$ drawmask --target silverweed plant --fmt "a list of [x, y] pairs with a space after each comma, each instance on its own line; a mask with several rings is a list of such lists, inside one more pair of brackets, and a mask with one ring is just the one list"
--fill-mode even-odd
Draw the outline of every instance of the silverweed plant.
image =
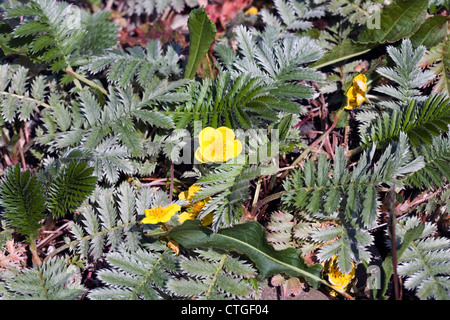
[[281, 300], [314, 292], [332, 300], [385, 300], [450, 299], [449, 183], [450, 179], [450, 50], [448, 1], [415, 0], [367, 1], [277, 0], [273, 1], [99, 1], [13, 0], [0, 3], [0, 299], [93, 300], [217, 300], [266, 299], [269, 289]]

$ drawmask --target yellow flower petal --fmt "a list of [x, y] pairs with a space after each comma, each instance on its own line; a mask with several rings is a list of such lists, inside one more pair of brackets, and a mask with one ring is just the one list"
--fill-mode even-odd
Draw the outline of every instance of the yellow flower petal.
[[179, 244], [173, 240], [169, 240], [167, 243], [167, 247], [169, 247], [177, 256], [179, 253]]
[[223, 126], [216, 129], [209, 127], [202, 130], [199, 135], [200, 147], [196, 151], [194, 155], [197, 160], [202, 163], [211, 162], [225, 162], [232, 158], [234, 158], [242, 152], [242, 143], [238, 140], [235, 139], [235, 135], [232, 129]]
[[221, 149], [221, 145], [215, 144], [217, 143], [212, 143], [205, 147], [202, 147], [201, 152], [201, 156], [205, 163], [206, 162], [217, 162], [217, 159], [220, 159], [220, 156], [219, 158], [218, 153], [222, 151]]
[[258, 9], [255, 7], [253, 6], [251, 7], [244, 12], [245, 15], [254, 15], [258, 14]]
[[200, 162], [203, 163], [207, 162], [206, 161], [203, 157], [202, 154], [201, 147], [198, 147], [194, 155], [195, 159]]
[[353, 263], [351, 263], [352, 265], [352, 269], [350, 273], [346, 274], [342, 273], [339, 269], [337, 263], [337, 257], [335, 254], [334, 257], [327, 263], [328, 275], [328, 279], [333, 288], [334, 289], [338, 291], [345, 291], [353, 278], [355, 277], [355, 267]]
[[211, 127], [206, 127], [200, 132], [199, 137], [199, 143], [201, 147], [205, 147], [212, 143], [215, 139], [216, 129], [215, 129]]
[[361, 74], [358, 74], [352, 81], [352, 87], [349, 88], [346, 94], [347, 98], [347, 105], [343, 108], [347, 110], [351, 110], [354, 108], [359, 106], [366, 100], [365, 95], [365, 94], [367, 90], [367, 79], [365, 75]]
[[235, 140], [234, 143], [232, 151], [233, 151], [233, 155], [232, 158], [236, 157], [241, 153], [243, 148], [242, 145], [242, 144], [240, 140]]
[[345, 109], [350, 110], [356, 107], [355, 97], [354, 94], [354, 90], [352, 86], [347, 92], [346, 94], [347, 98], [347, 106], [346, 104]]
[[352, 82], [354, 87], [357, 87], [358, 89], [363, 91], [366, 92], [367, 88], [367, 83], [366, 85], [367, 80], [366, 76], [363, 74], [358, 74], [357, 76], [353, 78]]
[[164, 208], [165, 214], [161, 219], [161, 222], [166, 222], [170, 220], [173, 215], [177, 212], [181, 210], [181, 206], [177, 204], [172, 204]]
[[356, 97], [356, 105], [359, 106], [365, 101], [365, 95], [359, 94], [357, 94]]
[[184, 221], [188, 220], [192, 220], [196, 218], [198, 214], [194, 214], [187, 212], [182, 212], [178, 217], [178, 219], [181, 224], [185, 222]]
[[223, 127], [219, 127], [216, 131], [216, 134], [220, 134], [220, 135], [222, 139], [222, 143], [233, 140], [235, 139], [235, 135], [233, 131], [230, 128], [222, 126]]
[[251, 15], [253, 16], [258, 14], [258, 8], [251, 6], [253, 7], [248, 8], [244, 13], [246, 15]]
[[353, 81], [353, 86], [357, 91], [358, 93], [362, 93], [364, 94], [367, 90], [367, 84], [363, 81], [357, 80], [359, 81]]
[[188, 198], [186, 198], [190, 201], [191, 201], [197, 192], [201, 190], [201, 187], [198, 185], [197, 184], [193, 184], [193, 185], [189, 187], [188, 192]]
[[184, 191], [182, 192], [178, 195], [178, 199], [181, 200], [188, 199], [189, 193], [188, 191]]
[[213, 220], [213, 215], [214, 217], [213, 213], [210, 213], [208, 214], [200, 220], [203, 226], [208, 226], [212, 224]]
[[141, 220], [141, 223], [146, 224], [155, 224], [169, 221], [171, 218], [176, 212], [181, 210], [181, 206], [180, 206], [176, 204], [171, 204], [170, 206], [164, 207], [160, 206], [144, 210], [145, 216], [145, 218]]
[[146, 217], [141, 220], [141, 224], [155, 224], [159, 223], [158, 219], [155, 217]]

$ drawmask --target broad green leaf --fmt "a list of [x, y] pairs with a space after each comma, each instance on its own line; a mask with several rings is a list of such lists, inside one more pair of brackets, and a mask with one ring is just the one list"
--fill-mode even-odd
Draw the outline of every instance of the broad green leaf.
[[196, 72], [214, 40], [216, 35], [216, 25], [209, 19], [204, 7], [192, 10], [189, 16], [188, 25], [190, 36], [190, 40], [189, 53], [184, 77], [191, 79], [195, 78]]
[[391, 43], [410, 36], [418, 30], [426, 15], [428, 3], [428, 0], [395, 0], [388, 6], [382, 9], [380, 19], [380, 28], [366, 28], [358, 38], [358, 42], [372, 43], [375, 42], [389, 42]]
[[442, 54], [443, 54], [442, 59], [442, 72], [440, 76], [439, 82], [440, 86], [441, 89], [449, 94], [450, 94], [450, 40], [447, 40], [444, 44]]
[[220, 229], [216, 234], [211, 229], [201, 226], [200, 220], [188, 220], [173, 229], [166, 235], [186, 248], [213, 248], [228, 251], [234, 251], [248, 256], [254, 263], [258, 269], [262, 277], [267, 277], [274, 274], [283, 273], [293, 276], [301, 275], [307, 278], [313, 286], [317, 287], [319, 283], [327, 283], [320, 278], [321, 266], [317, 264], [309, 268], [300, 256], [300, 251], [292, 248], [276, 251], [267, 241], [265, 237], [265, 230], [259, 223], [251, 221], [244, 224], [239, 224], [229, 228]]
[[356, 42], [351, 39], [345, 39], [342, 43], [336, 46], [331, 50], [323, 55], [319, 60], [309, 66], [309, 67], [317, 69], [342, 61], [361, 55], [368, 52], [374, 48], [378, 45], [377, 43], [365, 44]]
[[425, 46], [429, 49], [434, 46], [441, 42], [445, 39], [446, 35], [446, 24], [450, 17], [447, 17], [438, 15], [427, 19], [420, 27], [410, 38], [412, 45], [416, 48], [421, 45]]
[[[393, 263], [392, 250], [386, 257], [382, 264], [381, 277], [381, 286], [380, 290], [373, 290], [373, 297], [377, 299], [383, 299], [387, 289], [391, 277], [393, 273]], [[410, 244], [415, 240], [420, 237], [425, 228], [425, 224], [421, 223], [416, 227], [407, 231], [404, 237], [402, 244], [397, 247], [397, 261], [399, 261], [401, 257]]]
[[342, 61], [364, 54], [368, 52], [377, 46], [384, 43], [392, 43], [402, 38], [410, 36], [416, 32], [419, 28], [421, 23], [425, 18], [428, 1], [424, 0], [417, 0], [411, 1], [401, 0], [397, 0], [382, 10], [380, 20], [380, 28], [366, 28], [356, 41], [350, 39], [346, 39], [341, 43], [325, 54], [318, 60], [309, 67], [317, 69]]

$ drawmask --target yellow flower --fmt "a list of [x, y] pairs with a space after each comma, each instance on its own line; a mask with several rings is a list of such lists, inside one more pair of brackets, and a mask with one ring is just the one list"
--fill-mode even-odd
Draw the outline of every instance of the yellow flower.
[[[181, 213], [178, 217], [179, 222], [182, 223], [187, 220], [192, 220], [196, 218], [206, 203], [211, 200], [211, 196], [206, 198], [192, 203], [192, 200], [196, 193], [201, 190], [201, 187], [195, 184], [193, 184], [189, 189], [179, 194], [179, 200], [188, 200], [189, 204], [186, 212]], [[202, 223], [204, 226], [211, 225], [212, 221], [213, 214], [211, 213], [207, 215], [202, 219]]]
[[346, 274], [342, 273], [339, 269], [337, 263], [337, 257], [335, 254], [332, 259], [327, 263], [326, 268], [328, 271], [328, 280], [333, 288], [337, 291], [345, 291], [353, 278], [355, 277], [355, 267], [352, 262], [352, 269], [350, 273]]
[[194, 185], [190, 186], [188, 190], [184, 191], [179, 194], [179, 199], [182, 200], [187, 199], [185, 200], [191, 201], [197, 192], [201, 190], [201, 188], [199, 185], [193, 184]]
[[349, 89], [346, 94], [347, 98], [347, 105], [343, 108], [349, 110], [350, 110], [361, 105], [366, 99], [365, 95], [367, 91], [367, 83], [366, 85], [367, 80], [366, 76], [362, 74], [358, 74], [352, 81], [352, 85]]
[[201, 222], [203, 226], [208, 226], [212, 224], [214, 215], [212, 214], [214, 213], [210, 213], [208, 214], [202, 218]]
[[235, 139], [234, 131], [226, 127], [219, 127], [217, 130], [211, 127], [207, 127], [202, 130], [199, 135], [199, 146], [195, 153], [195, 158], [202, 163], [211, 162], [225, 162], [238, 156], [242, 151], [242, 145], [241, 141]]
[[190, 213], [186, 211], [184, 212], [182, 212], [178, 217], [178, 219], [181, 224], [185, 222], [184, 221], [188, 220], [192, 220], [196, 218], [198, 215], [199, 214]]
[[180, 252], [179, 245], [179, 244], [173, 240], [169, 240], [167, 243], [167, 247], [171, 249], [176, 255], [179, 255], [179, 250]]
[[244, 12], [245, 15], [254, 15], [258, 14], [258, 9], [255, 7], [253, 6], [251, 7]]
[[175, 213], [181, 210], [181, 206], [180, 206], [176, 204], [172, 204], [166, 207], [159, 206], [154, 208], [148, 209], [145, 210], [145, 218], [141, 220], [141, 223], [146, 224], [154, 224], [163, 223], [169, 221]]

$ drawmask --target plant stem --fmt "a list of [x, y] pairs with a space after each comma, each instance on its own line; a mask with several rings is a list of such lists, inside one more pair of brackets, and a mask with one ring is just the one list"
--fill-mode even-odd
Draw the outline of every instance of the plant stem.
[[347, 155], [348, 159], [350, 159], [354, 156], [361, 152], [364, 149], [360, 146], [357, 147], [351, 150], [349, 150]]
[[222, 269], [226, 259], [228, 255], [226, 252], [222, 257], [222, 258], [219, 264], [211, 282], [205, 295], [205, 298], [208, 299], [210, 294], [211, 294], [212, 289], [214, 286], [217, 280], [217, 277], [219, 273]]
[[34, 237], [30, 242], [30, 250], [32, 254], [32, 259], [33, 265], [41, 265], [42, 263], [42, 262], [37, 252], [36, 241], [36, 240]]
[[170, 181], [169, 198], [169, 202], [172, 202], [173, 197], [174, 179], [174, 166], [173, 162], [171, 162], [170, 173]]
[[[22, 137], [25, 141], [25, 139], [23, 135], [23, 130], [22, 125], [19, 130], [19, 136], [20, 138], [18, 142], [17, 142], [19, 153], [21, 160], [23, 170], [27, 170], [27, 167], [23, 150], [20, 139], [21, 141]], [[24, 124], [25, 126], [25, 123]]]
[[[70, 75], [76, 78], [75, 84], [77, 85], [77, 88], [82, 89], [80, 82], [77, 80], [79, 80], [92, 87], [100, 91], [102, 94], [107, 95], [108, 93], [105, 89], [94, 82], [75, 72], [73, 70], [69, 65], [64, 71]], [[78, 83], [79, 85], [76, 84]]]
[[395, 227], [396, 229], [396, 222], [395, 201], [396, 197], [395, 192], [395, 177], [394, 182], [388, 194], [388, 199], [390, 215], [390, 231], [392, 251], [393, 275], [394, 289], [395, 299], [400, 301], [400, 294], [399, 281], [397, 271], [397, 263], [398, 265], [397, 256], [397, 249], [396, 232]]
[[282, 191], [271, 195], [261, 200], [254, 205], [251, 211], [251, 217], [255, 217], [256, 215], [256, 214], [260, 208], [269, 202], [277, 199], [281, 197], [285, 192], [286, 191]]
[[255, 192], [254, 198], [252, 204], [252, 206], [256, 206], [254, 205], [256, 204], [258, 200], [261, 187], [261, 182], [263, 177], [260, 177], [257, 182]]
[[81, 90], [82, 90], [82, 86], [78, 79], [79, 78], [74, 75], [76, 74], [70, 65], [70, 63], [69, 65], [66, 58], [67, 66], [67, 68], [63, 71], [65, 71], [75, 77], [75, 78], [74, 82], [77, 88]]
[[[21, 95], [16, 94], [4, 91], [0, 91], [0, 95], [7, 95], [21, 99], [30, 101], [34, 102], [39, 105], [41, 105], [46, 108], [52, 108], [50, 105], [42, 101], [34, 99], [35, 98], [28, 97]], [[39, 111], [38, 109], [37, 111]]]

